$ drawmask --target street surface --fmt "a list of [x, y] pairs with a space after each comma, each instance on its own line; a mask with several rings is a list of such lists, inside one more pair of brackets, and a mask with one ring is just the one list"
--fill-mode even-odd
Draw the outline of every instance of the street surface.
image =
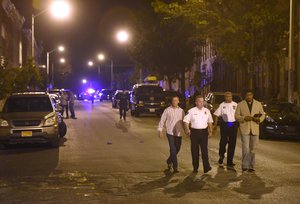
[[190, 142], [185, 136], [179, 156], [179, 174], [171, 174], [166, 171], [166, 160], [168, 156], [168, 145], [167, 138], [159, 139], [157, 132], [158, 117], [146, 116], [135, 118], [129, 115], [126, 122], [119, 121], [118, 110], [111, 108], [111, 102], [96, 102], [92, 104], [86, 101], [76, 103], [76, 113], [78, 120], [66, 120], [68, 127], [67, 135], [61, 142], [60, 149], [52, 149], [46, 146], [36, 145], [22, 145], [0, 150], [0, 203], [91, 203], [151, 203], [155, 204], [164, 203], [171, 204], [184, 203], [288, 203], [300, 203], [300, 141], [261, 140], [257, 152], [255, 173], [241, 173], [241, 142], [238, 138], [235, 160], [236, 166], [235, 170], [217, 167], [219, 131], [215, 132], [213, 137], [209, 138], [209, 155], [213, 169], [210, 175], [203, 175], [202, 164], [197, 175], [192, 173]]

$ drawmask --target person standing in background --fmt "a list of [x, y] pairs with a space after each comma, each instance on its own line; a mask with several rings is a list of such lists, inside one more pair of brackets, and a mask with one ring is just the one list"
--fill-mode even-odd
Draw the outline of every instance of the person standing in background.
[[62, 92], [61, 99], [62, 103], [63, 111], [62, 115], [64, 116], [64, 112], [66, 112], [66, 117], [64, 118], [68, 119], [69, 117], [69, 105], [68, 107], [69, 103], [69, 98], [67, 93], [66, 92]]
[[75, 98], [75, 97], [72, 91], [70, 91], [69, 94], [69, 107], [71, 115], [72, 120], [73, 119], [77, 119], [75, 116], [74, 106]]

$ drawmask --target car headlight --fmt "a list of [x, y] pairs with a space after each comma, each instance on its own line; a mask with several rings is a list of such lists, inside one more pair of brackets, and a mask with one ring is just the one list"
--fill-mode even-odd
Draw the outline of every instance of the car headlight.
[[162, 101], [160, 104], [161, 106], [165, 106], [166, 105], [165, 101]]
[[54, 116], [55, 117], [51, 117], [45, 120], [44, 125], [45, 126], [52, 126], [56, 124], [56, 117]]
[[8, 127], [9, 125], [9, 124], [7, 120], [0, 119], [0, 127]]
[[271, 123], [275, 122], [273, 118], [269, 116], [266, 116], [266, 121], [271, 122]]
[[139, 104], [142, 105], [145, 103], [143, 101], [139, 101]]

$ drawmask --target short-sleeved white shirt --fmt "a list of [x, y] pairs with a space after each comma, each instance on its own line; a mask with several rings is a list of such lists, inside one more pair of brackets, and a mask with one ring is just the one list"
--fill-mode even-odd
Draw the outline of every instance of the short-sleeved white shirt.
[[233, 101], [230, 103], [222, 102], [218, 108], [214, 113], [217, 117], [222, 117], [223, 121], [226, 122], [235, 122], [235, 112], [237, 107], [237, 103]]
[[183, 121], [191, 124], [191, 128], [196, 129], [204, 129], [208, 127], [208, 123], [213, 123], [213, 119], [209, 109], [208, 109], [204, 107], [200, 109], [196, 107], [195, 107], [191, 109], [190, 109], [185, 117]]

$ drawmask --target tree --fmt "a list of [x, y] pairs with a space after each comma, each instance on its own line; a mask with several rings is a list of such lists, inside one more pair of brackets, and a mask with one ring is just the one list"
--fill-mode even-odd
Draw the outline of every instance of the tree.
[[195, 27], [188, 21], [184, 18], [180, 17], [176, 18], [167, 18], [167, 16], [154, 12], [154, 8], [150, 7], [138, 13], [132, 26], [134, 29], [134, 41], [129, 48], [129, 53], [132, 58], [139, 66], [144, 67], [150, 70], [161, 78], [167, 76], [170, 85], [174, 79], [182, 77], [181, 80], [181, 84], [182, 92], [185, 93], [185, 81], [184, 76], [189, 67], [193, 64], [195, 57], [195, 41], [192, 37], [195, 33]]

